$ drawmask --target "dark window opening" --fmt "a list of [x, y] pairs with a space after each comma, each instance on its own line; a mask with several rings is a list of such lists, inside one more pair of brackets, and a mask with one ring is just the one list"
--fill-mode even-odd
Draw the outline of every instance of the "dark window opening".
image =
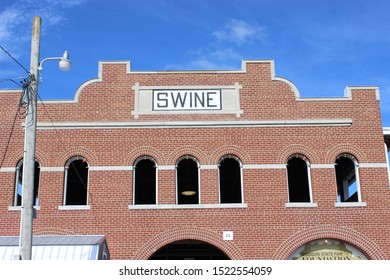
[[[23, 160], [21, 160], [17, 165], [15, 181], [15, 189], [14, 202], [14, 206], [21, 206], [22, 204], [22, 200], [23, 192], [22, 188], [23, 182]], [[34, 190], [33, 205], [36, 206], [38, 205], [38, 193], [39, 183], [40, 171], [40, 167], [39, 163], [35, 160], [34, 175]]]
[[220, 194], [220, 203], [241, 203], [242, 201], [241, 175], [241, 170], [240, 163], [234, 158], [227, 157], [222, 159], [219, 165], [219, 172]]
[[357, 184], [355, 164], [349, 157], [345, 156], [343, 157], [339, 157], [336, 161], [335, 168], [336, 172], [337, 188], [338, 202], [359, 202], [358, 192], [358, 188]]
[[197, 162], [190, 158], [186, 158], [181, 160], [180, 160], [177, 166], [177, 188], [178, 204], [199, 204], [198, 170], [198, 166]]
[[226, 254], [216, 247], [210, 244], [204, 242], [193, 240], [181, 240], [169, 244], [161, 248], [154, 253], [148, 260], [229, 260], [229, 258]]
[[66, 174], [66, 186], [65, 205], [87, 205], [87, 196], [88, 174], [88, 165], [85, 159], [76, 159], [71, 161], [67, 167]]
[[308, 166], [305, 160], [300, 157], [293, 157], [288, 160], [287, 165], [288, 184], [289, 198], [289, 202], [311, 202], [310, 189], [308, 171]]
[[135, 183], [134, 200], [134, 204], [156, 204], [156, 171], [155, 164], [152, 160], [148, 159], [144, 159], [137, 162], [135, 166]]

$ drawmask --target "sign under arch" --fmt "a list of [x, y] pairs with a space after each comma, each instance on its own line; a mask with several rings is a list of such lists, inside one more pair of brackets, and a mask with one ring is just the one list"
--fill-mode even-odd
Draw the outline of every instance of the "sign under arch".
[[350, 245], [339, 240], [329, 239], [321, 239], [309, 242], [295, 250], [289, 257], [290, 260], [367, 260], [367, 257], [360, 251], [356, 248]]

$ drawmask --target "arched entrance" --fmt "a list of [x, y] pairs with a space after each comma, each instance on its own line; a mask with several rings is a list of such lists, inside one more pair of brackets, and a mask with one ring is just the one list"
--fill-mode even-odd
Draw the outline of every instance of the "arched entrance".
[[193, 260], [228, 260], [229, 258], [226, 254], [216, 247], [208, 243], [196, 240], [179, 240], [166, 245], [155, 252], [149, 259], [152, 260], [182, 260], [186, 259]]

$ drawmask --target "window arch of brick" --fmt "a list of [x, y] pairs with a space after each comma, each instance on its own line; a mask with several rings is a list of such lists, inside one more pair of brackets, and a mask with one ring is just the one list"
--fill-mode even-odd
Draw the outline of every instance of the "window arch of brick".
[[193, 157], [189, 155], [182, 157], [177, 161], [176, 168], [176, 175], [177, 197], [177, 204], [199, 204], [200, 197], [199, 178], [199, 162]]
[[85, 158], [80, 156], [76, 156], [69, 159], [66, 164], [65, 167], [64, 192], [64, 205], [88, 205], [88, 183], [89, 167], [88, 163]]
[[355, 157], [350, 154], [346, 153], [344, 154], [340, 154], [336, 159], [335, 164], [335, 168], [337, 188], [337, 202], [361, 202], [360, 186], [359, 181], [358, 163]]
[[327, 163], [334, 164], [334, 163], [340, 155], [348, 154], [352, 156], [357, 162], [369, 162], [369, 160], [367, 156], [364, 152], [360, 147], [356, 147], [350, 144], [346, 143], [347, 144], [343, 144], [337, 145], [331, 148], [327, 153], [325, 159], [325, 163]]
[[[13, 205], [16, 206], [21, 206], [22, 204], [22, 200], [23, 192], [22, 188], [23, 184], [23, 159], [21, 159], [17, 164], [16, 168], [15, 177], [14, 199]], [[34, 189], [33, 194], [34, 196], [33, 201], [33, 205], [37, 206], [38, 204], [38, 193], [39, 187], [40, 169], [40, 165], [38, 161], [35, 161], [34, 172]]]
[[231, 155], [226, 155], [221, 158], [218, 165], [219, 181], [219, 191], [220, 203], [243, 203], [243, 197], [242, 164], [238, 157]]
[[173, 150], [166, 156], [167, 164], [169, 164], [173, 162], [178, 162], [177, 158], [181, 159], [181, 158], [188, 157], [186, 156], [183, 157], [183, 155], [187, 155], [195, 160], [200, 164], [205, 164], [209, 162], [208, 160], [208, 156], [207, 151], [206, 153], [204, 149], [194, 146], [195, 145], [191, 145], [187, 146], [179, 146]]
[[97, 155], [96, 152], [89, 147], [87, 148], [83, 146], [69, 146], [60, 153], [58, 157], [55, 158], [54, 166], [62, 166], [67, 165], [70, 159], [77, 157], [85, 159], [88, 162], [89, 166], [95, 166], [99, 165], [99, 160]]
[[312, 148], [305, 145], [299, 144], [292, 144], [282, 149], [279, 153], [276, 160], [276, 163], [284, 164], [288, 161], [292, 154], [293, 155], [304, 155], [304, 156], [311, 164], [320, 163], [321, 163], [320, 157], [318, 156], [317, 152], [312, 149]]
[[141, 159], [146, 155], [155, 161], [156, 164], [161, 165], [167, 164], [167, 161], [165, 157], [165, 156], [166, 155], [156, 148], [151, 146], [139, 146], [130, 151], [126, 156], [125, 154], [124, 160], [123, 162], [124, 166], [130, 165], [135, 163], [137, 160]]
[[299, 153], [294, 155], [290, 156], [287, 162], [287, 170], [289, 201], [291, 203], [299, 203], [312, 202], [311, 182], [310, 175], [310, 164], [307, 158]]
[[134, 180], [133, 189], [134, 205], [145, 204], [157, 204], [157, 166], [155, 161], [152, 157], [146, 156], [137, 159], [134, 164], [133, 179]]
[[240, 158], [240, 162], [243, 164], [247, 164], [252, 162], [252, 160], [250, 154], [246, 151], [242, 149], [242, 147], [235, 145], [225, 145], [218, 147], [213, 151], [210, 154], [209, 158], [209, 162], [212, 164], [218, 164], [222, 157], [226, 155], [234, 155]]

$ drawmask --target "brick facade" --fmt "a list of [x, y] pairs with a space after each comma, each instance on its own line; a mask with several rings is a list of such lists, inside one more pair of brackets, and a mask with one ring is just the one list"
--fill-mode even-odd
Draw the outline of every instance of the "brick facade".
[[[132, 72], [128, 62], [104, 62], [99, 64], [99, 77], [82, 84], [72, 101], [46, 101], [38, 106], [38, 118], [36, 158], [40, 165], [39, 208], [33, 230], [35, 235], [56, 234], [102, 234], [106, 236], [112, 259], [147, 259], [161, 247], [179, 240], [198, 240], [214, 245], [232, 259], [286, 259], [298, 248], [311, 241], [321, 239], [335, 239], [349, 244], [360, 251], [369, 259], [390, 259], [390, 191], [378, 92], [377, 87], [347, 87], [344, 97], [303, 99], [292, 82], [274, 75], [274, 61], [244, 61], [242, 71], [224, 71]], [[23, 155], [24, 131], [24, 119], [16, 118], [16, 126], [12, 130], [21, 91], [0, 91], [0, 158], [4, 159], [0, 171], [0, 236], [19, 235], [20, 209], [13, 207], [15, 186], [15, 167]], [[161, 112], [147, 109], [140, 99], [158, 89], [210, 88], [226, 88], [231, 96], [232, 110]], [[66, 162], [75, 156], [83, 157], [88, 164], [88, 207], [64, 207], [64, 178]], [[145, 156], [154, 159], [157, 167], [157, 203], [153, 205], [133, 205], [133, 167], [137, 159]], [[241, 203], [224, 204], [219, 201], [218, 163], [226, 155], [236, 156], [241, 164], [243, 195]], [[199, 165], [199, 203], [194, 205], [179, 205], [176, 199], [176, 165], [182, 156], [192, 156]], [[339, 155], [349, 155], [357, 162], [361, 201], [337, 203], [337, 190], [334, 165]], [[310, 203], [289, 203], [289, 198], [286, 165], [290, 157], [296, 155], [303, 157], [309, 163], [311, 199]], [[223, 240], [223, 231], [233, 231], [234, 240]]]

